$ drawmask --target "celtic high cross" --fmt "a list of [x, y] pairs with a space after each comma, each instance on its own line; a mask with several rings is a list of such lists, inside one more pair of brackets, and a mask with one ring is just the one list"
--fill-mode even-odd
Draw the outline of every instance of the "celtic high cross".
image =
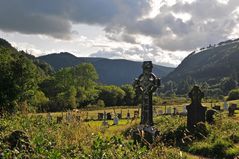
[[136, 88], [136, 93], [141, 94], [142, 98], [141, 120], [140, 124], [144, 125], [153, 126], [153, 118], [152, 99], [152, 95], [155, 90], [160, 86], [160, 79], [155, 76], [152, 72], [152, 70], [153, 66], [151, 61], [144, 61], [142, 66], [143, 70], [143, 72], [139, 77], [135, 79], [134, 84], [133, 83], [135, 90]]

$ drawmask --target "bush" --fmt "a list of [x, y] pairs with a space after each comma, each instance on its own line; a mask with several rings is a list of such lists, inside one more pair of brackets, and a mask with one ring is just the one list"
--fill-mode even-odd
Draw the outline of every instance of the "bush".
[[230, 91], [228, 95], [228, 99], [226, 100], [235, 100], [239, 99], [239, 89], [234, 89]]

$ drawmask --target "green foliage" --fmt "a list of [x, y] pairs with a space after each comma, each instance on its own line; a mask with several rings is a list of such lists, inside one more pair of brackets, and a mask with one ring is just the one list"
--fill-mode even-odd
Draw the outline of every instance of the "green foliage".
[[239, 99], [239, 89], [234, 89], [230, 91], [228, 95], [228, 99], [226, 100], [234, 100]]
[[8, 49], [2, 48], [4, 49], [0, 49], [0, 75], [1, 73], [0, 80], [0, 107], [5, 110], [8, 111], [14, 111], [13, 104], [11, 103], [16, 102], [18, 102], [29, 101], [34, 95], [38, 88], [38, 85], [37, 85], [42, 78], [41, 74], [38, 69], [36, 65], [34, 65], [32, 61], [25, 56], [16, 52], [15, 51], [14, 53], [12, 49]]
[[235, 89], [237, 86], [237, 81], [232, 79], [233, 78], [223, 78], [220, 83], [221, 89], [224, 93], [224, 95], [227, 95], [228, 94], [230, 90]]
[[99, 99], [103, 100], [105, 102], [105, 106], [117, 106], [122, 105], [123, 102], [122, 102], [125, 96], [125, 92], [119, 87], [113, 85], [111, 86], [103, 86], [99, 87], [99, 91], [100, 91], [99, 95]]
[[124, 100], [123, 98], [124, 102], [124, 105], [126, 105], [130, 106], [135, 104], [135, 102], [136, 94], [134, 89], [132, 85], [128, 84], [124, 84], [126, 85], [122, 85], [121, 88], [125, 93]]

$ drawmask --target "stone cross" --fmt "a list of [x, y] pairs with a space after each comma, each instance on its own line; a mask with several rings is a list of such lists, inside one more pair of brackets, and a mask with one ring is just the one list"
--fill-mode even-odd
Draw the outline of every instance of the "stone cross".
[[152, 94], [160, 85], [160, 79], [155, 76], [152, 72], [153, 65], [151, 61], [144, 61], [142, 66], [143, 70], [143, 73], [137, 78], [135, 80], [133, 85], [135, 89], [137, 94], [141, 94], [142, 96], [142, 101], [141, 116], [141, 120], [140, 124], [144, 125], [153, 126], [153, 120], [152, 101]]
[[200, 89], [198, 86], [194, 86], [190, 93], [188, 95], [190, 99], [191, 97], [191, 104], [187, 106], [186, 105], [187, 113], [187, 126], [189, 130], [194, 128], [197, 123], [201, 122], [205, 122], [205, 113], [207, 109], [207, 108], [202, 106], [201, 101], [203, 97], [204, 99], [204, 94]]

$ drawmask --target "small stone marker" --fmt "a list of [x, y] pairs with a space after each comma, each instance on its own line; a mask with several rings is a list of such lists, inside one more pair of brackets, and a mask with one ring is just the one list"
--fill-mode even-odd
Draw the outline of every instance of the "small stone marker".
[[63, 119], [63, 117], [59, 116], [57, 116], [57, 123], [61, 123]]
[[217, 112], [218, 113], [216, 109], [209, 109], [211, 110], [207, 110], [206, 113], [206, 120], [209, 124], [213, 124], [214, 122], [214, 116]]
[[134, 118], [138, 118], [139, 116], [139, 111], [134, 111]]
[[187, 106], [186, 107], [188, 113], [187, 114], [187, 126], [189, 130], [192, 130], [195, 126], [197, 123], [201, 122], [205, 122], [205, 113], [207, 109], [207, 108], [202, 106], [201, 101], [204, 96], [204, 93], [200, 90], [198, 86], [194, 86], [190, 93], [188, 95], [190, 99], [191, 97], [191, 104]]
[[107, 115], [105, 111], [104, 111], [103, 115], [103, 119], [106, 120], [107, 119]]
[[106, 122], [107, 118], [107, 115], [105, 111], [104, 110], [103, 116], [103, 120], [102, 125], [105, 126], [109, 127], [109, 125], [107, 121]]
[[166, 114], [171, 114], [171, 107], [168, 107], [166, 110]]
[[225, 100], [224, 103], [223, 110], [226, 111], [228, 110], [228, 104]]
[[228, 112], [229, 112], [228, 116], [233, 116], [235, 113], [236, 108], [237, 110], [237, 104], [231, 104], [228, 108]]
[[160, 109], [158, 112], [158, 115], [162, 115], [163, 113], [162, 109], [161, 111]]
[[129, 109], [126, 117], [128, 121], [130, 118], [130, 114]]
[[104, 114], [102, 113], [98, 113], [98, 120], [103, 120], [104, 116]]
[[51, 112], [48, 112], [47, 117], [49, 123], [51, 123], [52, 119], [52, 117], [50, 113]]
[[122, 119], [122, 114], [121, 113], [117, 113], [118, 118], [121, 119]]
[[173, 109], [173, 115], [177, 115], [178, 114], [178, 110], [175, 106]]
[[111, 113], [107, 113], [107, 120], [112, 120], [112, 118]]
[[187, 114], [187, 110], [185, 105], [183, 108], [183, 114]]
[[116, 114], [113, 121], [113, 125], [118, 125], [119, 121], [119, 119], [117, 115]]

